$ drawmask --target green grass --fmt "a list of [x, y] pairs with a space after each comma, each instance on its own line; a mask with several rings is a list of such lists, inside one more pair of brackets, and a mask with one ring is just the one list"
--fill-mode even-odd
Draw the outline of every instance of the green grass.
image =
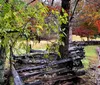
[[88, 57], [93, 56], [97, 56], [96, 48], [99, 46], [86, 46], [84, 50], [85, 50], [85, 55]]
[[97, 58], [98, 56], [96, 50], [96, 48], [99, 46], [93, 45], [95, 46], [90, 45], [92, 46], [87, 46], [84, 48], [85, 52], [85, 56], [86, 56], [82, 61], [84, 65], [85, 69], [88, 69], [90, 65], [96, 63], [97, 62]]

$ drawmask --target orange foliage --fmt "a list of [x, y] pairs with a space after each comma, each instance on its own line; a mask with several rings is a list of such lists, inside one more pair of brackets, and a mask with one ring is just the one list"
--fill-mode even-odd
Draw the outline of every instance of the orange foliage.
[[28, 29], [34, 33], [36, 33], [36, 29], [32, 27], [28, 27]]
[[74, 29], [73, 30], [73, 34], [76, 35], [83, 37], [89, 37], [87, 36], [91, 37], [95, 35], [96, 34], [98, 33], [94, 30], [93, 29], [89, 29], [85, 26], [80, 26]]
[[100, 34], [100, 20], [98, 20], [95, 22], [97, 27], [98, 27], [98, 31]]
[[61, 11], [61, 7], [59, 6], [48, 6], [46, 7], [50, 10], [49, 11], [53, 10], [56, 11]]

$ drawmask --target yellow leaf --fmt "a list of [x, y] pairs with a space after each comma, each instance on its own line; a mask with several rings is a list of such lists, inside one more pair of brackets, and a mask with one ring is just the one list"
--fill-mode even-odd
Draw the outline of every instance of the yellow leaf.
[[39, 25], [34, 26], [40, 29], [43, 30], [42, 26], [40, 25]]

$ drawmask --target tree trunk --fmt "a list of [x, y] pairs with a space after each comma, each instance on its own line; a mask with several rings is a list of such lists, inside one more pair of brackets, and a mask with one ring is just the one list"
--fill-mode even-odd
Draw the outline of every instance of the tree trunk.
[[5, 49], [1, 44], [0, 51], [0, 85], [4, 85], [4, 71], [5, 59]]
[[89, 36], [87, 36], [87, 41], [90, 41]]
[[[61, 27], [62, 30], [65, 29], [64, 32], [66, 35], [63, 35], [65, 36], [60, 39], [64, 42], [65, 45], [63, 46], [62, 44], [59, 48], [59, 51], [61, 55], [62, 58], [64, 58], [68, 56], [68, 52], [69, 42], [69, 23], [65, 23], [67, 24], [62, 24]], [[62, 4], [61, 4], [63, 9], [67, 11], [67, 13], [69, 13], [70, 5], [69, 1], [71, 0], [62, 0]], [[63, 16], [63, 12], [61, 12], [62, 17]], [[67, 17], [65, 18], [68, 18], [68, 22], [69, 20], [69, 18]]]

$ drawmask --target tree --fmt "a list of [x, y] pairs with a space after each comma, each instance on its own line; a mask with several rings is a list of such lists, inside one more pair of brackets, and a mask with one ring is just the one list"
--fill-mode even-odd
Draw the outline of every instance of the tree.
[[[75, 30], [77, 30], [77, 31], [82, 28], [82, 30], [79, 31], [83, 33], [83, 30], [86, 30], [87, 29], [87, 31], [84, 31], [84, 32], [86, 32], [86, 34], [90, 36], [91, 33], [91, 31], [95, 33], [92, 33], [92, 35], [91, 36], [93, 36], [93, 34], [96, 34], [97, 35], [99, 31], [97, 32], [97, 27], [95, 26], [95, 22], [99, 19], [100, 16], [100, 14], [99, 14], [99, 9], [98, 8], [100, 7], [99, 4], [100, 3], [99, 0], [96, 0], [96, 1], [95, 0], [92, 0], [90, 1], [88, 0], [86, 1], [86, 0], [80, 0], [76, 8], [76, 11], [75, 11], [74, 17], [72, 21], [73, 22], [73, 26], [72, 27], [77, 29], [73, 29], [74, 31], [73, 33], [75, 33], [75, 34], [80, 34], [82, 36], [84, 35], [85, 37], [86, 35], [83, 34], [83, 35], [79, 33], [76, 33], [76, 31]], [[87, 34], [89, 32], [90, 34]], [[84, 24], [83, 22], [85, 22]], [[84, 27], [85, 29], [83, 29]], [[85, 26], [85, 27], [84, 26]], [[89, 31], [90, 31], [90, 32]]]
[[75, 15], [73, 19], [73, 23], [74, 21], [76, 25], [77, 22], [77, 25], [83, 22], [84, 22], [88, 21], [93, 23], [100, 17], [99, 14], [99, 6], [100, 8], [99, 3], [100, 3], [99, 0], [95, 0], [97, 1], [93, 0], [89, 1], [89, 0], [88, 1], [84, 0], [80, 0], [78, 5], [77, 6]]
[[[68, 13], [68, 17], [66, 17], [68, 19], [68, 23], [64, 24], [61, 25], [61, 30], [64, 30], [64, 32], [60, 34], [63, 34], [64, 36], [61, 37], [61, 40], [64, 42], [64, 46], [61, 45], [59, 49], [61, 50], [59, 50], [60, 52], [62, 57], [67, 57], [68, 56], [68, 49], [69, 49], [69, 39], [71, 38], [69, 36], [73, 34], [71, 34], [71, 30], [70, 30], [71, 28], [70, 28], [70, 24], [71, 24], [73, 17], [75, 13], [75, 10], [78, 4], [79, 0], [76, 0], [76, 1], [73, 0], [62, 0], [62, 4], [61, 5], [63, 9]], [[73, 2], [73, 1], [75, 2], [74, 7], [73, 4], [71, 2]], [[62, 11], [61, 11], [61, 15], [63, 15]], [[73, 7], [72, 6], [73, 6]], [[72, 8], [71, 7], [72, 7]], [[71, 8], [71, 9], [70, 9]], [[71, 10], [71, 11], [70, 10]], [[69, 34], [70, 34], [70, 35]]]
[[[56, 32], [58, 31], [59, 33], [58, 29], [58, 25], [64, 23], [68, 22], [66, 21], [68, 20], [64, 18], [68, 15], [64, 13], [66, 15], [59, 17], [60, 13], [57, 11], [51, 10], [51, 11], [46, 7], [48, 6], [46, 6], [40, 2], [33, 0], [33, 1], [26, 3], [22, 1], [18, 0], [6, 0], [6, 3], [4, 0], [0, 0], [0, 23], [1, 21], [0, 26], [0, 33], [1, 43], [0, 41], [1, 49], [1, 55], [0, 60], [1, 64], [0, 66], [2, 67], [2, 71], [0, 71], [0, 72], [4, 72], [4, 67], [5, 57], [8, 56], [6, 55], [10, 56], [10, 62], [12, 58], [11, 55], [12, 57], [12, 52], [18, 41], [20, 42], [19, 39], [19, 38], [23, 39], [23, 37], [27, 39], [29, 39], [30, 35], [30, 30], [27, 28], [31, 27], [33, 31], [33, 29], [34, 27], [36, 31], [39, 36], [40, 36], [44, 33], [40, 33], [42, 32], [40, 31], [45, 29], [47, 32], [48, 33], [52, 32], [50, 31], [52, 30]], [[0, 73], [0, 75], [2, 75], [0, 79], [1, 83], [5, 80], [3, 78], [4, 74], [5, 73]], [[58, 23], [59, 24], [52, 22], [55, 21], [55, 17], [58, 18], [56, 19]], [[52, 15], [56, 14], [54, 15], [56, 16], [51, 19], [52, 18], [48, 18], [48, 17], [52, 17], [51, 15], [52, 13]], [[18, 44], [20, 44], [24, 46], [24, 49], [26, 45], [25, 45], [21, 43]], [[8, 54], [9, 51], [11, 51], [9, 55]], [[46, 21], [50, 21], [51, 22], [46, 22]], [[33, 4], [32, 4], [33, 2], [35, 3]], [[49, 14], [50, 12], [51, 14]]]
[[[39, 25], [41, 22], [41, 26], [45, 25], [44, 24], [44, 17], [46, 17], [41, 15], [44, 13], [44, 16], [47, 12], [47, 8], [40, 3], [36, 4], [33, 9], [31, 6], [27, 6], [26, 8], [26, 4], [24, 2], [17, 0], [6, 0], [6, 3], [4, 0], [0, 0], [0, 23], [1, 21], [0, 26], [0, 39], [1, 37], [0, 41], [1, 39], [0, 46], [1, 44], [0, 49], [0, 85], [5, 85], [3, 84], [4, 82], [4, 66], [5, 58], [7, 55], [5, 54], [8, 54], [8, 50], [11, 50], [8, 48], [12, 47], [13, 48], [15, 46], [18, 39], [19, 38], [23, 36], [27, 37], [31, 34], [29, 34], [29, 30], [26, 28], [29, 27], [31, 24], [29, 19], [34, 16], [36, 19]], [[11, 61], [11, 56], [10, 59]], [[38, 12], [37, 10], [38, 8]]]
[[95, 35], [99, 34], [98, 33], [97, 28], [95, 27], [87, 26], [81, 25], [83, 26], [80, 26], [76, 28], [73, 29], [73, 34], [76, 35], [80, 36], [82, 38], [83, 37], [87, 37], [87, 41], [91, 40], [89, 39], [91, 38], [95, 38]]
[[[69, 14], [70, 6], [71, 3], [69, 2], [72, 0], [62, 0], [61, 6], [62, 8], [60, 14], [59, 13], [58, 11], [51, 10], [51, 11], [46, 7], [48, 6], [44, 6], [43, 3], [38, 2], [38, 0], [32, 0], [31, 2], [25, 3], [23, 1], [17, 0], [6, 0], [7, 3], [4, 2], [4, 0], [0, 0], [0, 28], [1, 43], [1, 47], [6, 48], [6, 53], [9, 48], [10, 47], [8, 46], [13, 47], [15, 46], [18, 39], [20, 37], [25, 36], [23, 37], [28, 38], [30, 35], [30, 30], [26, 28], [32, 27], [30, 28], [35, 28], [36, 31], [39, 36], [43, 35], [42, 34], [41, 31], [42, 27], [44, 31], [44, 28], [47, 32], [48, 33], [52, 32], [49, 30], [54, 30], [54, 31], [59, 33], [60, 35], [60, 41], [63, 41], [64, 45], [60, 44], [59, 50], [61, 54], [61, 57], [64, 58], [68, 56], [69, 40], [69, 22], [72, 21], [73, 15], [75, 14], [75, 10], [77, 5], [80, 0], [76, 0], [76, 1], [75, 5], [71, 14]], [[57, 31], [60, 24], [61, 26], [61, 27], [60, 31]], [[51, 6], [53, 4], [54, 0], [52, 0]], [[56, 24], [52, 22], [54, 21], [56, 21], [57, 20]], [[53, 19], [50, 17], [53, 16]], [[55, 20], [55, 16], [57, 19]], [[34, 3], [32, 2], [37, 1]], [[56, 14], [56, 16], [53, 15]], [[70, 18], [68, 17], [71, 16]], [[68, 12], [68, 16], [67, 14]], [[59, 15], [61, 14], [61, 16]], [[35, 24], [34, 22], [35, 20]], [[4, 66], [4, 63], [3, 64]]]

